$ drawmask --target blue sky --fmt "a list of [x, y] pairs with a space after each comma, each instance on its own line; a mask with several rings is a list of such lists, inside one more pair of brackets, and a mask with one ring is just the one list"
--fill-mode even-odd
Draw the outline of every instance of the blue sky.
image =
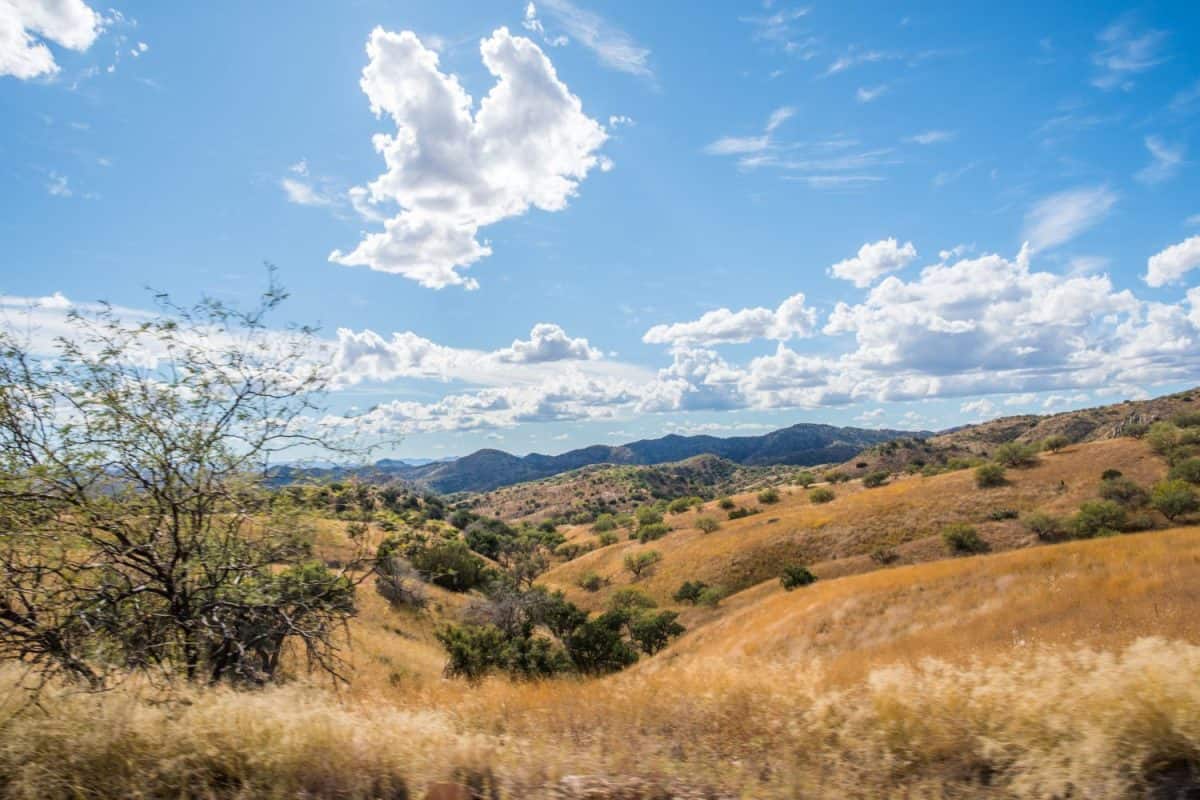
[[679, 432], [756, 433], [800, 421], [934, 429], [996, 415], [1094, 405], [1195, 384], [1200, 376], [1200, 9], [1194, 4], [1032, 4], [966, 12], [959, 3], [649, 3], [584, 0], [206, 4], [39, 2], [0, 2], [0, 285], [9, 313], [41, 297], [44, 316], [102, 299], [133, 310], [148, 306], [147, 285], [187, 300], [205, 293], [248, 303], [263, 286], [269, 260], [292, 292], [286, 318], [319, 325], [336, 353], [335, 408], [365, 410], [379, 430], [403, 437], [398, 456], [452, 456], [490, 445], [523, 454]]

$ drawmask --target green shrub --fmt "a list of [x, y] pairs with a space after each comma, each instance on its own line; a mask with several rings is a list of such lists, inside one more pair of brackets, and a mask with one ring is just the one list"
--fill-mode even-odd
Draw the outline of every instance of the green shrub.
[[976, 485], [980, 488], [992, 488], [1002, 486], [1007, 483], [1005, 467], [998, 463], [987, 463], [976, 468], [975, 473], [975, 479]]
[[637, 538], [639, 542], [644, 543], [660, 539], [672, 530], [665, 523], [653, 523], [639, 526], [637, 533]]
[[1171, 521], [1179, 517], [1193, 512], [1200, 508], [1200, 499], [1190, 483], [1186, 481], [1177, 479], [1162, 481], [1154, 486], [1151, 493], [1151, 505]]
[[672, 500], [667, 506], [667, 511], [672, 514], [679, 514], [685, 512], [695, 505], [700, 505], [703, 501], [698, 497], [683, 497]]
[[986, 552], [989, 548], [986, 542], [981, 539], [974, 527], [964, 523], [955, 523], [945, 527], [942, 532], [942, 539], [953, 554], [970, 554]]
[[1179, 430], [1171, 423], [1159, 421], [1152, 424], [1145, 436], [1145, 440], [1153, 451], [1160, 455], [1166, 456], [1170, 454], [1179, 443]]
[[1064, 522], [1058, 518], [1043, 512], [1033, 512], [1025, 517], [1023, 521], [1026, 528], [1043, 541], [1053, 541], [1061, 538], [1064, 531]]
[[1101, 474], [1101, 480], [1110, 480], [1122, 477], [1123, 473], [1119, 470], [1110, 468], [1105, 470]]
[[1017, 518], [1019, 515], [1017, 510], [1009, 508], [1004, 508], [1000, 509], [993, 509], [987, 514], [989, 520], [998, 521]]
[[1102, 481], [1098, 493], [1102, 499], [1114, 501], [1128, 508], [1136, 508], [1144, 506], [1149, 500], [1148, 492], [1129, 478], [1120, 477]]
[[1200, 457], [1191, 457], [1180, 461], [1171, 468], [1168, 474], [1168, 478], [1172, 480], [1181, 480], [1193, 484], [1200, 484]]
[[617, 524], [615, 516], [609, 512], [598, 516], [592, 527], [592, 531], [598, 534], [613, 531], [617, 528]]
[[656, 608], [657, 604], [650, 596], [640, 589], [632, 587], [625, 587], [617, 591], [609, 598], [608, 605], [609, 610], [631, 612]]
[[993, 459], [1001, 465], [1014, 468], [1030, 466], [1036, 462], [1036, 448], [1029, 444], [1014, 442], [1010, 442], [998, 446], [993, 453]]
[[638, 653], [624, 640], [623, 631], [629, 619], [623, 613], [609, 611], [585, 622], [574, 628], [567, 636], [565, 642], [571, 660], [581, 673], [595, 675], [616, 672], [638, 661]]
[[812, 584], [817, 580], [816, 576], [809, 570], [807, 566], [800, 564], [792, 564], [784, 567], [780, 577], [781, 584], [785, 590], [790, 592], [798, 588]]
[[628, 626], [630, 637], [643, 653], [653, 655], [666, 647], [670, 640], [684, 633], [686, 629], [677, 622], [678, 613], [674, 611], [662, 611], [654, 614], [646, 613], [638, 614], [630, 622]]
[[723, 497], [718, 500], [718, 507], [723, 510], [730, 510], [736, 507], [736, 504], [731, 497]]
[[627, 554], [624, 559], [624, 568], [630, 572], [635, 580], [647, 575], [652, 571], [654, 566], [662, 560], [661, 552], [650, 550]]
[[1193, 428], [1200, 427], [1200, 412], [1187, 412], [1175, 416], [1172, 421], [1177, 428]]
[[483, 586], [491, 580], [495, 574], [482, 559], [478, 558], [461, 539], [439, 541], [409, 551], [409, 560], [426, 581], [452, 591], [463, 592]]
[[759, 501], [764, 504], [774, 504], [779, 502], [780, 496], [777, 490], [773, 488], [769, 488], [763, 490], [758, 493], [757, 497]]
[[889, 476], [889, 472], [882, 470], [867, 473], [862, 479], [862, 485], [867, 488], [877, 488], [887, 483]]
[[1056, 453], [1064, 449], [1071, 443], [1069, 438], [1064, 435], [1056, 434], [1048, 437], [1042, 441], [1041, 445], [1043, 450]]
[[719, 587], [713, 586], [705, 589], [701, 592], [697, 600], [697, 604], [713, 608], [717, 607], [725, 595], [723, 590]]
[[615, 531], [606, 531], [598, 535], [597, 540], [600, 546], [606, 546], [617, 543], [619, 537]]
[[851, 480], [851, 476], [840, 471], [835, 470], [824, 473], [824, 479], [830, 483], [835, 484]]
[[831, 489], [823, 487], [819, 487], [809, 492], [809, 499], [812, 504], [822, 504], [830, 502], [835, 499], [835, 493]]
[[695, 606], [699, 601], [701, 596], [705, 590], [709, 588], [706, 584], [700, 581], [685, 581], [675, 593], [673, 597], [674, 602], [689, 603]]
[[729, 511], [727, 515], [729, 520], [735, 520], [759, 513], [759, 509], [755, 508], [749, 508], [741, 507]]
[[641, 506], [636, 510], [635, 515], [636, 520], [639, 527], [646, 525], [661, 523], [663, 519], [662, 514], [658, 509], [653, 506], [648, 505], [646, 506]]
[[349, 522], [346, 527], [346, 536], [352, 540], [358, 540], [367, 534], [369, 530], [369, 526], [364, 522]]
[[589, 571], [581, 576], [578, 581], [579, 587], [589, 592], [596, 592], [604, 585], [604, 581], [595, 571]]
[[1127, 511], [1119, 504], [1111, 500], [1089, 501], [1082, 504], [1072, 523], [1073, 534], [1081, 538], [1089, 538], [1121, 530], [1126, 525]]
[[794, 483], [804, 488], [807, 488], [816, 482], [816, 476], [811, 472], [807, 471], [803, 471], [796, 474], [793, 479]]
[[695, 523], [695, 527], [703, 533], [708, 534], [719, 530], [720, 524], [716, 519], [706, 516], [698, 517]]

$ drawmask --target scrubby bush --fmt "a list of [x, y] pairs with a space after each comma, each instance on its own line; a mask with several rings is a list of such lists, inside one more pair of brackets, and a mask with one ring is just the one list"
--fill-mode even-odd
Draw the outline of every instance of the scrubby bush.
[[416, 547], [409, 547], [406, 552], [411, 563], [425, 580], [451, 591], [464, 592], [483, 586], [493, 578], [495, 573], [485, 562], [473, 553], [466, 543], [458, 539], [444, 539]]
[[1200, 457], [1190, 457], [1177, 462], [1170, 470], [1167, 477], [1172, 480], [1181, 480], [1193, 484], [1200, 484]]
[[705, 516], [697, 518], [694, 526], [703, 533], [708, 534], [717, 531], [720, 527], [719, 521], [711, 517]]
[[1200, 499], [1191, 484], [1186, 481], [1177, 479], [1160, 482], [1153, 487], [1150, 501], [1152, 506], [1169, 520], [1173, 521], [1178, 517], [1195, 512], [1200, 506]]
[[696, 605], [704, 591], [710, 587], [702, 581], [685, 581], [675, 593], [673, 597], [674, 602], [687, 603]]
[[1145, 436], [1145, 440], [1153, 451], [1160, 455], [1169, 456], [1179, 442], [1179, 430], [1171, 423], [1159, 421], [1152, 424]]
[[1025, 517], [1023, 521], [1025, 527], [1043, 541], [1053, 541], [1061, 538], [1065, 527], [1063, 521], [1058, 518], [1043, 512], [1033, 512]]
[[668, 504], [667, 509], [668, 513], [677, 514], [683, 513], [691, 508], [703, 504], [703, 499], [693, 496], [691, 497], [683, 497], [674, 499]]
[[638, 507], [635, 513], [635, 518], [639, 527], [646, 525], [661, 523], [663, 519], [662, 514], [658, 509], [650, 505]]
[[651, 572], [656, 564], [663, 560], [660, 552], [652, 550], [627, 554], [624, 559], [624, 568], [630, 572], [635, 580], [639, 579]]
[[878, 547], [870, 552], [870, 557], [873, 562], [882, 566], [886, 566], [894, 563], [900, 559], [899, 553], [891, 547]]
[[798, 588], [812, 584], [817, 580], [816, 576], [809, 570], [807, 566], [800, 564], [791, 564], [785, 566], [782, 571], [780, 577], [781, 584], [786, 591], [792, 591]]
[[1172, 421], [1177, 428], [1195, 428], [1200, 427], [1200, 412], [1187, 412], [1175, 416]]
[[862, 485], [867, 488], [877, 488], [887, 483], [889, 476], [889, 472], [882, 470], [867, 473], [862, 479]]
[[1147, 491], [1129, 478], [1121, 477], [1102, 481], [1098, 493], [1102, 499], [1110, 500], [1128, 508], [1138, 508], [1144, 506], [1150, 500]]
[[717, 607], [725, 595], [724, 590], [719, 587], [713, 586], [705, 589], [701, 592], [697, 600], [697, 604], [713, 608]]
[[1019, 514], [1017, 510], [1009, 508], [1003, 508], [999, 509], [994, 509], [987, 513], [988, 520], [999, 521], [1018, 518]]
[[637, 538], [639, 542], [644, 543], [660, 539], [672, 530], [666, 524], [662, 523], [651, 524], [639, 526], [637, 533]]
[[759, 509], [753, 508], [740, 507], [729, 511], [727, 515], [729, 520], [734, 520], [750, 516], [759, 513]]
[[592, 527], [593, 532], [599, 534], [614, 531], [617, 527], [617, 522], [615, 516], [610, 513], [599, 514]]
[[1042, 441], [1042, 449], [1051, 452], [1056, 453], [1067, 447], [1070, 443], [1070, 439], [1064, 435], [1056, 434], [1048, 437]]
[[631, 613], [638, 611], [656, 608], [657, 604], [650, 596], [640, 589], [632, 587], [625, 587], [617, 591], [609, 598], [608, 605], [609, 610]]
[[606, 531], [598, 535], [597, 540], [600, 547], [608, 546], [617, 542], [619, 537], [615, 531]]
[[725, 510], [731, 510], [736, 507], [736, 504], [732, 498], [726, 496], [719, 499], [717, 504], [720, 509]]
[[945, 527], [942, 532], [943, 540], [951, 552], [956, 555], [981, 553], [986, 552], [989, 548], [987, 544], [978, 534], [975, 528], [965, 523], [955, 523]]
[[851, 476], [841, 471], [834, 470], [824, 473], [824, 479], [830, 483], [835, 484], [851, 480]]
[[684, 633], [686, 629], [677, 622], [678, 613], [674, 611], [663, 611], [656, 613], [643, 613], [634, 616], [628, 624], [629, 636], [644, 654], [653, 655], [666, 647], [670, 640]]
[[993, 453], [993, 459], [1003, 466], [1015, 468], [1030, 466], [1036, 462], [1036, 448], [1029, 444], [1014, 442], [1010, 442], [998, 446]]
[[578, 581], [578, 586], [588, 592], [597, 592], [604, 584], [604, 579], [594, 571], [590, 571], [583, 574]]
[[759, 501], [764, 504], [774, 504], [780, 501], [780, 497], [778, 491], [773, 488], [769, 488], [763, 490], [758, 493], [757, 497]]
[[1002, 486], [1007, 483], [1005, 467], [998, 463], [987, 463], [976, 468], [975, 473], [975, 479], [976, 485], [980, 488], [992, 488]]
[[1083, 503], [1072, 522], [1072, 528], [1074, 535], [1080, 538], [1090, 538], [1101, 535], [1108, 535], [1122, 530], [1126, 523], [1127, 513], [1124, 507], [1110, 499]]
[[803, 471], [796, 474], [793, 479], [794, 483], [804, 488], [807, 488], [816, 482], [816, 477], [811, 471]]
[[835, 494], [831, 489], [823, 487], [819, 487], [809, 492], [809, 499], [812, 504], [822, 504], [830, 502], [835, 499]]
[[365, 536], [370, 528], [365, 522], [349, 522], [346, 527], [346, 536], [352, 540], [357, 540]]
[[1101, 480], [1110, 480], [1122, 477], [1123, 473], [1119, 470], [1110, 468], [1105, 470], [1101, 474]]

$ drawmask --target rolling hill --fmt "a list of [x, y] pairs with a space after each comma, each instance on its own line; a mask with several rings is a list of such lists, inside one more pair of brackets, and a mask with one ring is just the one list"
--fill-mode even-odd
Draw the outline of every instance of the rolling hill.
[[927, 433], [881, 429], [877, 430], [802, 423], [759, 436], [728, 437], [668, 435], [660, 438], [641, 440], [618, 446], [595, 445], [556, 455], [531, 454], [521, 457], [494, 449], [483, 449], [457, 459], [414, 465], [400, 460], [381, 460], [367, 467], [322, 469], [278, 468], [273, 474], [273, 483], [281, 484], [300, 479], [338, 479], [353, 475], [368, 481], [402, 480], [440, 493], [485, 492], [504, 486], [541, 479], [591, 465], [604, 464], [645, 466], [682, 461], [700, 455], [711, 455], [743, 466], [796, 465], [815, 465], [842, 461], [873, 445], [902, 437], [923, 436]]

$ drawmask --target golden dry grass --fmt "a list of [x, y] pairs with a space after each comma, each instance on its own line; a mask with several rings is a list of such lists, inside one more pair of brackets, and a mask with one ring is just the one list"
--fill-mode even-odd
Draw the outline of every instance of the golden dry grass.
[[[811, 505], [807, 492], [797, 487], [783, 487], [779, 504], [762, 506], [752, 493], [734, 497], [740, 506], [760, 506], [759, 514], [730, 522], [714, 502], [682, 515], [668, 515], [667, 522], [678, 529], [662, 539], [644, 545], [623, 540], [556, 567], [544, 576], [542, 582], [564, 590], [573, 601], [591, 610], [602, 606], [611, 592], [632, 582], [622, 565], [625, 553], [654, 548], [664, 556], [653, 575], [638, 581], [638, 586], [664, 605], [684, 580], [701, 580], [734, 593], [778, 576], [782, 564], [793, 560], [808, 564], [823, 578], [876, 569], [868, 554], [880, 547], [894, 548], [903, 564], [946, 558], [939, 531], [950, 522], [970, 522], [996, 551], [1037, 544], [1017, 520], [991, 521], [987, 513], [999, 509], [1069, 513], [1085, 500], [1095, 498], [1102, 470], [1112, 467], [1144, 485], [1162, 478], [1167, 468], [1142, 442], [1127, 438], [1074, 446], [1058, 454], [1043, 454], [1033, 468], [1008, 471], [1009, 485], [984, 491], [975, 486], [973, 471], [967, 470], [930, 477], [906, 476], [874, 489], [864, 489], [858, 481], [833, 487], [838, 497], [827, 505]], [[586, 593], [576, 586], [581, 575], [592, 571], [609, 580], [609, 587], [597, 593]], [[701, 514], [721, 520], [721, 530], [706, 536], [691, 526]]]
[[[658, 656], [610, 678], [519, 683], [496, 677], [475, 685], [442, 677], [443, 654], [432, 636], [437, 624], [460, 613], [468, 598], [432, 588], [427, 612], [393, 609], [365, 583], [359, 593], [359, 615], [349, 627], [352, 682], [342, 689], [307, 680], [254, 692], [193, 688], [166, 695], [133, 682], [100, 696], [55, 688], [38, 708], [21, 705], [13, 673], [0, 673], [0, 798], [417, 798], [434, 783], [473, 773], [504, 798], [677, 798], [916, 797], [1049, 798], [1170, 797], [1169, 790], [1200, 783], [1200, 539], [1200, 528], [1192, 527], [859, 572], [846, 558], [819, 562], [820, 582], [787, 594], [772, 575], [711, 609], [687, 610], [689, 632]], [[861, 547], [889, 522], [917, 526], [981, 509], [969, 472], [928, 479], [905, 479], [877, 490], [840, 486], [837, 502], [814, 508], [799, 491], [776, 506], [708, 536], [685, 529], [650, 545], [667, 554], [661, 573], [643, 582], [662, 599], [687, 570], [714, 558], [714, 575], [730, 575], [731, 561], [746, 548], [749, 577], [766, 561], [785, 518], [819, 544], [828, 531], [864, 531]], [[1094, 492], [1094, 473], [1112, 466], [1146, 484], [1162, 471], [1136, 442], [1077, 447], [1020, 473], [987, 503], [1066, 510]], [[327, 558], [345, 553], [341, 523], [321, 523], [317, 546]], [[621, 543], [554, 570], [560, 582], [592, 559], [602, 565], [635, 546]], [[980, 526], [997, 548], [1012, 547], [995, 527]], [[588, 791], [571, 789], [570, 775], [595, 776]], [[921, 537], [902, 547], [908, 560], [919, 560]]]

